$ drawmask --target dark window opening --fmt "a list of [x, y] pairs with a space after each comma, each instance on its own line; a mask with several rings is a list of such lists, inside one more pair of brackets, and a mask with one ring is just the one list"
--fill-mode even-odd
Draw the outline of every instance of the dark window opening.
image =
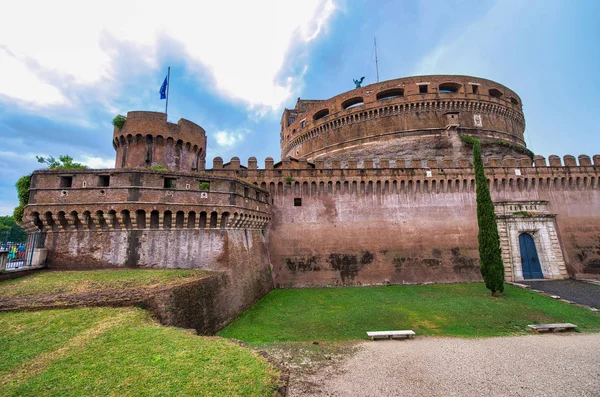
[[427, 94], [428, 92], [428, 85], [424, 84], [423, 85], [419, 85], [419, 93], [422, 94]]
[[472, 93], [474, 94], [478, 94], [478, 90], [479, 86], [477, 85], [472, 85]]
[[364, 105], [364, 102], [362, 97], [354, 97], [356, 98], [351, 98], [343, 102], [341, 106], [342, 106], [343, 109], [346, 109], [357, 106]]
[[98, 186], [101, 187], [108, 187], [110, 184], [110, 176], [106, 175], [102, 175], [98, 177]]
[[169, 178], [165, 177], [164, 180], [164, 188], [169, 189], [174, 189], [176, 186], [176, 178]]
[[244, 196], [246, 199], [249, 195], [249, 189], [246, 187], [244, 187]]
[[60, 187], [63, 188], [68, 188], [72, 187], [72, 183], [73, 177], [71, 176], [61, 176], [60, 179]]
[[439, 85], [439, 92], [442, 93], [455, 93], [459, 92], [461, 85], [457, 83], [444, 83]]
[[300, 198], [294, 198], [294, 206], [302, 206], [302, 199]]
[[320, 119], [329, 115], [329, 109], [323, 109], [317, 112], [313, 115], [313, 119], [316, 120]]
[[511, 97], [510, 100], [512, 104], [517, 105], [519, 104], [518, 100], [513, 97]]
[[496, 98], [499, 98], [503, 96], [502, 92], [496, 89], [490, 89], [489, 91], [489, 95]]
[[301, 128], [305, 128], [306, 124], [306, 122], [304, 119], [301, 123]]
[[260, 201], [260, 192], [258, 191], [255, 192], [255, 197], [257, 201]]
[[403, 97], [404, 95], [404, 89], [400, 88], [394, 88], [396, 89], [391, 89], [380, 92], [376, 95], [376, 99], [379, 100], [395, 98]]
[[294, 117], [290, 117], [288, 122], [288, 126], [292, 124], [295, 120], [295, 119]]

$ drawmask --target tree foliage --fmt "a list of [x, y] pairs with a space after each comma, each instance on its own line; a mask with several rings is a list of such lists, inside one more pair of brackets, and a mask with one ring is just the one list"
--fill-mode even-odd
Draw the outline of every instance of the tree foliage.
[[58, 160], [51, 156], [47, 157], [35, 156], [39, 163], [46, 164], [48, 169], [55, 170], [66, 170], [83, 169], [87, 169], [88, 167], [80, 163], [74, 162], [72, 157], [65, 155], [60, 155]]
[[25, 242], [27, 238], [27, 234], [21, 227], [17, 225], [13, 216], [0, 216], [0, 241], [4, 242], [6, 240], [12, 242], [19, 242], [17, 243]]
[[23, 208], [27, 205], [29, 197], [29, 191], [31, 179], [31, 175], [25, 175], [19, 179], [15, 185], [16, 186], [19, 203], [17, 207], [14, 210], [13, 215], [14, 221], [18, 222], [22, 222], [23, 214]]
[[491, 196], [487, 180], [485, 176], [479, 140], [472, 138], [473, 144], [473, 156], [475, 172], [478, 231], [479, 252], [481, 265], [481, 271], [486, 287], [491, 290], [492, 295], [498, 292], [503, 292], [504, 288], [504, 266], [502, 261], [499, 236], [493, 202]]
[[121, 115], [117, 115], [112, 121], [113, 125], [114, 126], [120, 129], [123, 127], [126, 121], [126, 117], [125, 117]]

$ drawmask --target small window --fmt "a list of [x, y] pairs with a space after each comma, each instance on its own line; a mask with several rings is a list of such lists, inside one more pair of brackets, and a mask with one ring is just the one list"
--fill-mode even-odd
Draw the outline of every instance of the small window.
[[246, 199], [249, 195], [249, 189], [246, 187], [244, 187], [244, 196]]
[[295, 119], [294, 117], [290, 117], [288, 122], [288, 126], [292, 124], [295, 120]]
[[364, 102], [362, 97], [354, 97], [356, 98], [351, 98], [343, 102], [341, 105], [343, 109], [346, 109], [357, 106], [364, 105]]
[[472, 85], [472, 93], [474, 94], [478, 94], [478, 90], [479, 86], [477, 85]]
[[376, 99], [379, 100], [395, 98], [399, 98], [404, 96], [404, 89], [400, 88], [394, 88], [396, 89], [391, 89], [380, 92], [376, 95]]
[[255, 197], [257, 201], [260, 201], [260, 192], [258, 191], [255, 192]]
[[98, 186], [101, 187], [108, 187], [110, 184], [110, 176], [108, 175], [102, 175], [98, 177]]
[[304, 120], [302, 121], [301, 122], [301, 128], [305, 128], [306, 124], [306, 121]]
[[60, 179], [60, 187], [63, 188], [68, 188], [72, 187], [73, 176], [61, 176]]
[[512, 97], [511, 96], [510, 100], [512, 104], [517, 105], [519, 104], [518, 100], [516, 98]]
[[174, 189], [176, 186], [176, 178], [171, 178], [165, 177], [164, 180], [164, 188], [169, 189]]
[[490, 89], [489, 91], [489, 95], [496, 98], [499, 98], [503, 96], [502, 92], [496, 89]]
[[444, 83], [439, 85], [439, 92], [442, 93], [455, 93], [459, 92], [461, 85], [457, 83]]
[[302, 206], [302, 199], [300, 198], [294, 198], [294, 206]]
[[323, 109], [317, 112], [313, 115], [313, 119], [316, 120], [320, 119], [329, 115], [329, 109]]
[[428, 85], [426, 84], [421, 84], [423, 85], [419, 85], [419, 93], [422, 94], [427, 94], [428, 92]]

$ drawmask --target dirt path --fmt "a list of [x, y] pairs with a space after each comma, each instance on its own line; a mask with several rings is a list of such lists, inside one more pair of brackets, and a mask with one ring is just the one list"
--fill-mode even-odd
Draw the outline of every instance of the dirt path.
[[570, 333], [479, 339], [439, 338], [418, 337], [410, 341], [382, 341], [361, 343], [358, 347], [358, 352], [344, 360], [324, 366], [313, 371], [291, 371], [289, 396], [525, 396], [600, 396], [600, 334], [576, 334]]

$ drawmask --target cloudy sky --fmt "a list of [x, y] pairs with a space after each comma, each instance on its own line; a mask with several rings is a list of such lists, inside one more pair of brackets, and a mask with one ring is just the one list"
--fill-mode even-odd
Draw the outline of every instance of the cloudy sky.
[[34, 156], [68, 154], [94, 168], [113, 167], [114, 159], [111, 119], [130, 110], [165, 111], [157, 91], [171, 65], [169, 122], [184, 117], [204, 126], [208, 135], [208, 165], [214, 156], [240, 157], [243, 163], [254, 155], [262, 165], [265, 157], [279, 158], [279, 121], [284, 107], [293, 107], [297, 97], [325, 99], [353, 88], [352, 79], [366, 75], [365, 84], [376, 82], [372, 38], [377, 37], [381, 80], [420, 74], [465, 74], [492, 79], [516, 91], [522, 99], [527, 122], [526, 143], [537, 154], [600, 154], [600, 98], [600, 0], [431, 0], [363, 1], [357, 0], [153, 1], [11, 1], [1, 0], [0, 56], [0, 215], [11, 214], [16, 202], [15, 180], [39, 167]]

